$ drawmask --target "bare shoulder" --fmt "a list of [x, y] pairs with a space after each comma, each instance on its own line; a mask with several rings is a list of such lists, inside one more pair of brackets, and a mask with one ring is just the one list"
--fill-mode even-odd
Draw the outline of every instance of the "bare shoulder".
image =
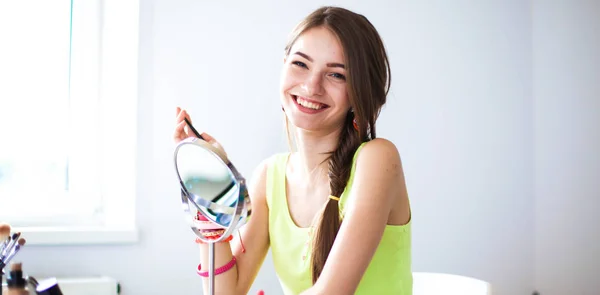
[[366, 169], [371, 170], [370, 173], [401, 173], [402, 171], [400, 154], [395, 144], [389, 140], [384, 138], [376, 138], [366, 143], [360, 152], [357, 159], [357, 168], [362, 170]]
[[378, 202], [388, 208], [390, 214], [386, 224], [395, 225], [402, 225], [407, 223], [410, 219], [410, 204], [400, 154], [396, 145], [387, 139], [377, 138], [365, 144], [358, 156], [356, 170], [356, 179], [355, 184], [362, 193], [357, 198], [357, 203], [365, 204], [371, 202]]
[[387, 221], [392, 224], [402, 224], [407, 218], [405, 213], [409, 211], [408, 206], [408, 199], [404, 174], [399, 151], [395, 144], [389, 140], [382, 138], [376, 138], [366, 143], [358, 154], [357, 159], [353, 186], [357, 193], [355, 197], [354, 204], [362, 206], [372, 206], [378, 204], [384, 206], [376, 212], [384, 212], [389, 211], [391, 214], [391, 219]]
[[262, 160], [256, 167], [253, 172], [249, 182], [249, 187], [252, 193], [250, 197], [254, 202], [256, 198], [264, 200], [266, 197], [267, 175], [268, 168], [272, 163], [275, 159], [276, 155], [273, 155], [269, 157]]

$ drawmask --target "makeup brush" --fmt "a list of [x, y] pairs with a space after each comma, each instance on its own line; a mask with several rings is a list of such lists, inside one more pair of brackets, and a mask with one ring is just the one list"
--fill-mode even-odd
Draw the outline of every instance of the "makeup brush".
[[7, 246], [10, 241], [10, 235], [11, 227], [9, 224], [5, 223], [0, 223], [0, 254], [3, 253]]
[[11, 239], [8, 244], [2, 252], [0, 252], [2, 256], [2, 257], [6, 256], [15, 245], [19, 239], [21, 232], [17, 232], [12, 235]]
[[6, 257], [3, 257], [2, 261], [0, 261], [0, 269], [4, 268], [5, 266], [9, 264], [9, 263], [20, 250], [24, 245], [25, 245], [26, 241], [24, 238], [20, 238], [18, 241], [17, 245], [13, 247]]
[[187, 118], [184, 118], [185, 121], [193, 133], [200, 139], [205, 140], [203, 136], [198, 132]]
[[1, 268], [0, 269], [7, 265], [5, 262], [7, 257], [13, 250], [15, 246], [15, 242], [16, 242], [19, 235], [15, 234], [14, 233], [11, 239], [10, 235], [6, 240], [5, 246], [0, 253], [0, 263]]
[[11, 227], [9, 224], [3, 222], [1, 223], [0, 224], [0, 239], [3, 239], [10, 235]]

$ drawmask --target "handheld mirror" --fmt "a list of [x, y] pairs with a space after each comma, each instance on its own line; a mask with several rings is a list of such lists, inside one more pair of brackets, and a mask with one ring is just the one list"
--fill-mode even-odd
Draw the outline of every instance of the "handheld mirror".
[[[184, 140], [177, 145], [175, 151], [175, 166], [181, 189], [181, 199], [186, 218], [190, 218], [191, 227], [198, 237], [206, 242], [219, 242], [227, 237], [246, 223], [250, 216], [251, 208], [245, 180], [234, 166], [221, 151], [202, 139], [191, 137]], [[206, 240], [199, 232], [201, 228], [195, 220], [198, 211], [211, 221], [221, 226], [226, 230], [219, 240]]]
[[[206, 141], [193, 127], [188, 121], [188, 125], [198, 138], [190, 137], [177, 144], [174, 155], [175, 167], [181, 190], [181, 201], [186, 218], [193, 232], [204, 242], [209, 244], [209, 290], [213, 291], [214, 281], [214, 244], [226, 239], [241, 227], [249, 220], [251, 213], [251, 205], [246, 185], [246, 181], [227, 157], [222, 150], [216, 148]], [[203, 214], [206, 218], [222, 227], [226, 231], [217, 239], [207, 239], [201, 234], [202, 224], [195, 219], [198, 213]]]

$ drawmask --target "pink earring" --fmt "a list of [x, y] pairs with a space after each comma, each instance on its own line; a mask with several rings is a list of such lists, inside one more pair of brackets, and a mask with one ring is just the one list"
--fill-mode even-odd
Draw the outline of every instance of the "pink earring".
[[353, 123], [354, 129], [358, 131], [359, 129], [358, 123], [357, 122], [355, 117], [353, 120]]

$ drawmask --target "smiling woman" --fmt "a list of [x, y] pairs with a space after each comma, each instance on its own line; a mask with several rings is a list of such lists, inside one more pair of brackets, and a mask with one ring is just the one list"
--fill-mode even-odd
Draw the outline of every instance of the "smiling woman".
[[[411, 213], [400, 156], [394, 144], [387, 140], [376, 137], [376, 120], [387, 96], [391, 75], [385, 47], [377, 31], [364, 16], [340, 7], [322, 7], [309, 15], [295, 28], [285, 49], [280, 84], [280, 102], [285, 115], [289, 133], [296, 145], [290, 152], [277, 154], [267, 159], [257, 168], [249, 186], [253, 215], [241, 232], [242, 245], [237, 239], [216, 246], [215, 266], [228, 265], [227, 270], [215, 277], [215, 289], [226, 294], [247, 294], [267, 252], [271, 248], [276, 271], [285, 294], [412, 294], [411, 251]], [[174, 140], [178, 142], [192, 135], [185, 132], [185, 118], [190, 119], [186, 111], [178, 109]], [[208, 247], [201, 244], [201, 265], [207, 265]]]
[[328, 29], [324, 27], [317, 27], [307, 31], [299, 37], [286, 54], [281, 84], [282, 104], [294, 126], [307, 130], [325, 127], [336, 130], [342, 123], [350, 106], [347, 94], [343, 50], [336, 36]]

